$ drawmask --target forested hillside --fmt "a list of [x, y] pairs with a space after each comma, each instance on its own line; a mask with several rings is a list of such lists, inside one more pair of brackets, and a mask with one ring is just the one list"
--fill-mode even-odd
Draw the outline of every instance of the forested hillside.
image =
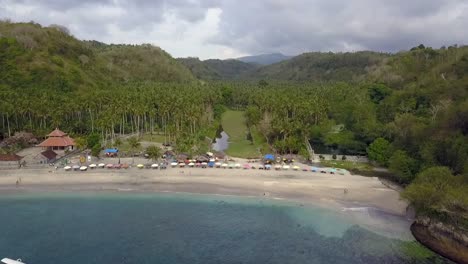
[[358, 81], [364, 79], [368, 71], [374, 67], [378, 67], [382, 62], [389, 55], [380, 53], [370, 52], [342, 53], [327, 53], [313, 52], [303, 54], [282, 62], [266, 66], [258, 69], [247, 76], [249, 78], [256, 79], [298, 81]]
[[58, 26], [42, 27], [38, 24], [28, 23], [16, 23], [0, 22], [0, 60], [2, 67], [0, 74], [1, 84], [7, 88], [15, 89], [35, 89], [44, 88], [57, 92], [68, 92], [82, 89], [101, 88], [114, 85], [120, 82], [149, 80], [167, 82], [185, 82], [195, 80], [190, 72], [167, 54], [159, 48], [148, 45], [133, 46], [129, 45], [107, 45], [96, 42], [86, 42], [78, 40], [71, 36], [66, 28]]
[[191, 71], [193, 75], [199, 79], [204, 80], [238, 80], [244, 75], [248, 73], [257, 68], [256, 65], [236, 60], [223, 60], [213, 59], [202, 61], [197, 58], [179, 58], [177, 60], [187, 67]]
[[209, 60], [201, 61], [195, 58], [189, 58], [179, 59], [198, 79], [207, 80], [260, 80], [291, 81], [299, 82], [306, 81], [312, 81], [316, 82], [327, 81], [361, 81], [365, 79], [369, 72], [385, 63], [384, 60], [392, 55], [373, 52], [339, 53], [328, 53], [314, 52], [312, 53], [307, 53], [276, 63], [269, 65], [258, 65], [243, 62], [236, 60]]

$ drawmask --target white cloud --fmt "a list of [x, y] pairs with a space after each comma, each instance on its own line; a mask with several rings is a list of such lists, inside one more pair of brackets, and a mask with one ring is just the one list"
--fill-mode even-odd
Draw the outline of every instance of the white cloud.
[[409, 48], [420, 43], [437, 47], [444, 45], [468, 43], [468, 37], [465, 33], [465, 29], [468, 25], [468, 3], [463, 0], [269, 0], [242, 1], [230, 0], [48, 0], [0, 0], [0, 18], [10, 18], [14, 21], [28, 21], [33, 20], [44, 25], [59, 24], [68, 27], [75, 36], [82, 39], [92, 39], [109, 43], [151, 43], [164, 49], [176, 57], [197, 56], [203, 59], [236, 57], [244, 55], [272, 52], [282, 52], [288, 54], [295, 54], [307, 51], [349, 51], [367, 49], [383, 51], [396, 51]]

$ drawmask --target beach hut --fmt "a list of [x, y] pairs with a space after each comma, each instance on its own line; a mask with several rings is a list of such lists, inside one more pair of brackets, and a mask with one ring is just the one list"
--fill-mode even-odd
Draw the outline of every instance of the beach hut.
[[183, 162], [181, 162], [177, 165], [181, 168], [184, 168], [186, 164]]
[[170, 166], [171, 164], [171, 168], [172, 166], [173, 168], [177, 166], [179, 164], [176, 162], [171, 162]]
[[290, 166], [288, 165], [283, 165], [282, 168], [284, 170], [289, 170]]
[[209, 157], [204, 155], [199, 155], [201, 156], [197, 156], [195, 159], [196, 161], [200, 163], [205, 162], [206, 162], [210, 161], [210, 158]]
[[108, 164], [107, 163], [106, 168], [111, 169], [115, 166], [112, 164]]
[[302, 170], [302, 171], [306, 171], [304, 172], [308, 171], [307, 167], [303, 167]]
[[129, 165], [127, 164], [123, 164], [122, 167], [124, 169], [128, 169], [129, 167]]
[[215, 165], [216, 168], [220, 168], [222, 164], [220, 162], [216, 162]]
[[270, 164], [273, 162], [274, 162], [275, 158], [276, 157], [272, 154], [266, 154], [263, 158], [264, 162]]
[[282, 166], [280, 165], [276, 165], [275, 168], [275, 170], [281, 170]]
[[112, 167], [115, 169], [121, 169], [122, 167], [122, 165], [120, 164], [116, 164]]
[[153, 169], [158, 169], [159, 165], [157, 164], [152, 164], [151, 167]]
[[79, 165], [76, 165], [72, 166], [73, 170], [77, 171], [78, 169], [79, 171], [80, 167]]
[[166, 163], [160, 163], [159, 168], [161, 169], [159, 170], [166, 169], [167, 168]]
[[69, 166], [65, 166], [64, 169], [65, 171], [69, 171], [73, 168]]
[[241, 168], [241, 164], [237, 163], [233, 166], [235, 166], [235, 168]]
[[98, 166], [100, 168], [104, 168], [106, 165], [103, 163], [99, 163]]
[[189, 155], [185, 153], [180, 153], [182, 154], [177, 155], [177, 160], [179, 163], [187, 161], [189, 159]]
[[223, 168], [227, 168], [228, 166], [228, 164], [224, 163], [220, 166]]
[[142, 169], [145, 167], [143, 164], [139, 164], [138, 163], [137, 168]]
[[314, 172], [318, 172], [318, 168], [316, 167], [311, 167], [311, 171]]
[[104, 152], [107, 157], [116, 157], [118, 154], [119, 150], [116, 148], [107, 148], [109, 149], [105, 149]]
[[86, 166], [82, 166], [78, 169], [80, 169], [80, 171], [85, 171], [89, 168]]
[[329, 168], [329, 170], [328, 170], [330, 174], [335, 174], [336, 173], [336, 169], [334, 168]]
[[300, 167], [296, 165], [297, 166], [293, 166], [293, 170], [297, 171], [301, 168]]
[[325, 168], [320, 168], [320, 173], [327, 173], [327, 169]]
[[228, 166], [229, 169], [233, 169], [235, 166], [235, 164], [233, 163], [229, 163]]
[[191, 162], [187, 165], [190, 167], [194, 167], [195, 165], [195, 163]]
[[90, 169], [94, 169], [98, 166], [95, 164], [90, 164], [89, 167]]
[[208, 163], [206, 162], [202, 162], [201, 165], [202, 168], [206, 168], [208, 165]]
[[272, 166], [269, 164], [268, 164], [264, 166], [265, 170], [271, 170]]
[[209, 168], [213, 168], [215, 165], [214, 159], [213, 161], [210, 160], [207, 164]]
[[243, 167], [243, 169], [249, 169], [252, 167], [248, 164], [244, 164]]

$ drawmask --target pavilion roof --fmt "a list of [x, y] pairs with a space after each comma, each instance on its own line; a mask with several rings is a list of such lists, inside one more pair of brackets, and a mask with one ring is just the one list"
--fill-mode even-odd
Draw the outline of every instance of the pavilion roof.
[[53, 136], [48, 138], [37, 146], [42, 147], [63, 147], [72, 146], [76, 145], [73, 139], [68, 136], [57, 137]]
[[57, 128], [49, 134], [48, 137], [62, 137], [67, 135], [67, 134]]

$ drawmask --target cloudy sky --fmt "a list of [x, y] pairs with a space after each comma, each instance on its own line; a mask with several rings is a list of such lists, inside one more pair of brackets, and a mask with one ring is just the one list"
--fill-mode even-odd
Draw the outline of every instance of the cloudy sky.
[[66, 26], [75, 37], [82, 39], [93, 39], [108, 43], [150, 43], [161, 47], [176, 57], [196, 56], [203, 59], [212, 58], [229, 58], [245, 55], [276, 52], [293, 55], [308, 51], [350, 51], [365, 50], [388, 51], [393, 52], [413, 47], [420, 43], [435, 47], [456, 44], [468, 44], [468, 0], [0, 0], [0, 17], [18, 21], [34, 21], [43, 25], [58, 24]]

